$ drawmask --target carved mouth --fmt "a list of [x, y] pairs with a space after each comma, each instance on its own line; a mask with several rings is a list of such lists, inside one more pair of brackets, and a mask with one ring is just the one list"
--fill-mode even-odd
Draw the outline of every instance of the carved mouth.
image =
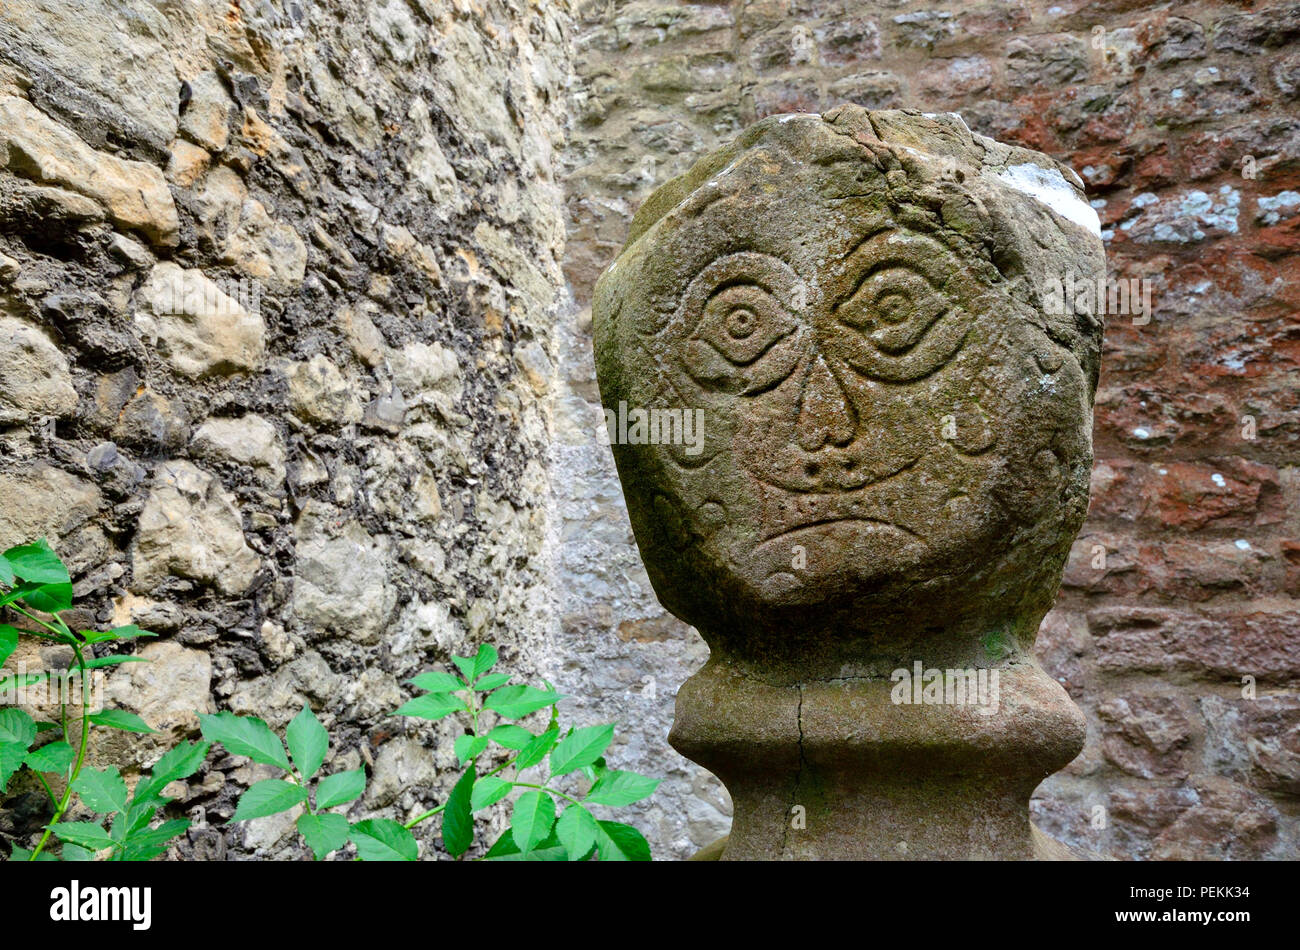
[[762, 514], [763, 536], [760, 546], [782, 539], [787, 539], [795, 533], [843, 523], [857, 523], [868, 529], [897, 535], [899, 540], [924, 543], [924, 539], [913, 530], [883, 516], [880, 506], [872, 497], [872, 490], [886, 478], [854, 491], [812, 493], [791, 491], [765, 483], [762, 487]]

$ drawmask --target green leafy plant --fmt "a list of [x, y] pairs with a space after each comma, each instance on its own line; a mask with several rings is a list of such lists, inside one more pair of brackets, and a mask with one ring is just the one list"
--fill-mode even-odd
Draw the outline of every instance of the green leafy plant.
[[[260, 718], [237, 716], [228, 712], [199, 716], [204, 738], [222, 744], [228, 752], [282, 769], [288, 777], [268, 779], [255, 783], [241, 796], [232, 821], [243, 821], [277, 814], [301, 805], [304, 809], [295, 822], [297, 829], [319, 860], [353, 840], [362, 856], [385, 854], [396, 844], [404, 848], [406, 842], [397, 842], [391, 829], [375, 820], [351, 825], [346, 817], [327, 810], [357, 800], [367, 787], [364, 769], [344, 771], [316, 779], [328, 753], [329, 735], [310, 709], [305, 707], [286, 728], [288, 755], [284, 744]], [[386, 823], [402, 830], [395, 822]]]
[[[59, 689], [59, 722], [36, 722], [23, 710], [12, 707], [0, 708], [0, 794], [4, 793], [14, 775], [25, 768], [35, 774], [49, 798], [53, 813], [35, 849], [13, 848], [12, 860], [55, 860], [47, 849], [52, 834], [62, 842], [61, 857], [71, 860], [87, 860], [99, 851], [110, 851], [113, 860], [147, 860], [163, 852], [170, 840], [188, 829], [189, 820], [155, 821], [168, 801], [161, 793], [166, 784], [194, 773], [203, 763], [208, 746], [186, 744], [168, 752], [128, 798], [124, 780], [116, 768], [96, 769], [85, 766], [92, 726], [137, 733], [154, 732], [140, 717], [123, 710], [90, 711], [92, 670], [142, 659], [128, 655], [93, 656], [95, 646], [154, 635], [132, 624], [104, 631], [72, 630], [61, 615], [72, 607], [73, 590], [68, 569], [44, 538], [33, 543], [14, 547], [0, 554], [0, 609], [23, 617], [28, 624], [22, 629], [0, 622], [0, 664], [4, 663], [18, 646], [20, 637], [32, 637], [69, 647], [74, 659], [66, 675], [79, 679], [80, 694], [76, 718], [69, 715], [66, 690]], [[0, 673], [0, 695], [49, 680], [50, 672], [35, 674]], [[76, 796], [84, 807], [110, 820], [108, 830], [99, 822], [63, 822]], [[37, 738], [49, 730], [58, 732], [53, 740], [37, 745]], [[63, 782], [63, 791], [56, 794], [52, 780]]]
[[[660, 781], [607, 766], [604, 755], [614, 736], [614, 724], [561, 730], [556, 705], [564, 698], [548, 685], [544, 688], [512, 683], [509, 674], [491, 672], [499, 658], [493, 646], [483, 645], [475, 657], [452, 657], [459, 674], [427, 671], [410, 682], [424, 691], [391, 714], [436, 722], [457, 713], [466, 717], [470, 728], [455, 740], [455, 754], [463, 769], [446, 802], [403, 824], [378, 817], [350, 824], [345, 817], [324, 810], [359, 799], [366, 786], [362, 769], [331, 775], [311, 784], [328, 750], [328, 734], [306, 707], [286, 729], [287, 749], [262, 720], [225, 713], [201, 717], [204, 738], [223, 744], [228, 751], [283, 770], [287, 778], [258, 781], [242, 795], [232, 821], [268, 816], [302, 805], [296, 827], [318, 860], [352, 842], [360, 860], [418, 860], [420, 849], [411, 829], [440, 815], [443, 849], [454, 858], [468, 853], [475, 839], [474, 814], [506, 801], [517, 789], [508, 830], [486, 851], [485, 860], [650, 860], [650, 847], [639, 831], [628, 824], [597, 818], [591, 806], [623, 807], [652, 795]], [[508, 754], [505, 761], [479, 774], [479, 763], [495, 745]], [[533, 731], [517, 723], [550, 709], [542, 731]], [[528, 775], [545, 764], [545, 777]]]
[[[152, 860], [190, 827], [188, 819], [164, 819], [165, 787], [199, 771], [212, 744], [282, 771], [283, 776], [256, 782], [240, 798], [231, 821], [246, 821], [301, 808], [295, 826], [318, 861], [352, 844], [359, 861], [419, 860], [419, 846], [412, 829], [440, 816], [443, 849], [453, 857], [462, 858], [475, 844], [474, 814], [498, 805], [511, 808], [511, 826], [483, 854], [487, 860], [650, 860], [647, 840], [631, 825], [599, 818], [592, 808], [626, 806], [652, 795], [660, 782], [632, 772], [609, 768], [603, 756], [613, 740], [614, 724], [562, 729], [556, 705], [564, 698], [552, 688], [513, 683], [509, 674], [493, 672], [498, 651], [485, 644], [474, 657], [452, 657], [457, 672], [426, 672], [410, 680], [422, 692], [391, 715], [434, 721], [462, 714], [469, 728], [455, 740], [454, 751], [462, 770], [446, 802], [403, 824], [383, 817], [351, 821], [337, 810], [361, 798], [367, 782], [363, 768], [320, 775], [329, 752], [330, 736], [310, 708], [304, 708], [287, 727], [283, 741], [261, 719], [224, 712], [199, 716], [204, 742], [183, 742], [166, 753], [131, 792], [117, 767], [91, 768], [86, 762], [93, 726], [142, 734], [154, 732], [140, 717], [121, 709], [91, 713], [91, 674], [96, 669], [142, 659], [131, 655], [94, 656], [96, 646], [154, 635], [131, 624], [105, 631], [73, 630], [61, 615], [72, 608], [73, 589], [67, 568], [44, 539], [0, 554], [0, 608], [25, 619], [23, 629], [0, 622], [0, 667], [13, 655], [21, 637], [32, 637], [69, 647], [74, 659], [66, 675], [80, 681], [79, 715], [71, 715], [62, 689], [57, 722], [38, 722], [20, 708], [0, 705], [0, 795], [23, 768], [34, 774], [50, 799], [51, 815], [35, 848], [13, 847], [12, 860]], [[0, 673], [0, 695], [47, 680], [52, 674]], [[99, 817], [94, 820], [65, 820], [75, 804]], [[545, 724], [535, 731], [520, 724], [529, 719]], [[60, 842], [57, 856], [49, 847], [52, 838]], [[501, 758], [491, 769], [479, 763]]]

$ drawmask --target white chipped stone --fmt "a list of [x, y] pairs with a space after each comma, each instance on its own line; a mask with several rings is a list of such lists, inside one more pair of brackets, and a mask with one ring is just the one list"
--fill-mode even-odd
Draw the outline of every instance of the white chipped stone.
[[1023, 163], [1008, 168], [997, 175], [998, 179], [1014, 189], [1026, 194], [1050, 208], [1062, 217], [1088, 230], [1099, 238], [1101, 231], [1099, 218], [1096, 212], [1058, 170], [1045, 168], [1033, 163]]

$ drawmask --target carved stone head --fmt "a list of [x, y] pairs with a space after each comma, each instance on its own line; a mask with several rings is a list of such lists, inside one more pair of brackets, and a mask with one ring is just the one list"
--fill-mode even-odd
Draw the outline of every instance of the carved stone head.
[[744, 657], [802, 637], [858, 647], [836, 652], [839, 659], [883, 638], [914, 643], [957, 629], [971, 642], [994, 633], [1031, 643], [1086, 511], [1091, 460], [1091, 415], [1102, 327], [1098, 314], [1048, 297], [1066, 279], [1095, 281], [1105, 266], [1095, 218], [1073, 173], [1043, 156], [971, 134], [959, 117], [841, 107], [823, 116], [800, 114], [767, 118], [649, 197], [633, 222], [628, 244], [597, 285], [594, 309], [597, 366], [604, 405], [615, 412], [680, 410], [700, 427], [690, 441], [661, 431], [613, 445], [637, 541], [660, 601], [724, 651]]

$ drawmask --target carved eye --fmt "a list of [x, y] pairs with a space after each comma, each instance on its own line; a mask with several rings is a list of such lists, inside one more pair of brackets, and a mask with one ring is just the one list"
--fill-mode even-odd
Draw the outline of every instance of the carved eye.
[[745, 306], [739, 306], [731, 311], [726, 321], [726, 331], [732, 339], [742, 340], [753, 334], [758, 319], [754, 312]]
[[798, 355], [795, 345], [802, 325], [796, 315], [806, 304], [807, 291], [789, 266], [777, 258], [754, 252], [740, 252], [717, 259], [695, 276], [683, 297], [681, 315], [685, 333], [682, 356], [684, 368], [698, 385], [735, 393], [752, 393], [778, 383], [792, 372]]
[[948, 292], [961, 266], [946, 248], [930, 239], [891, 231], [876, 235], [860, 245], [845, 263], [844, 277], [860, 274], [848, 295], [833, 308], [834, 321], [825, 345], [862, 375], [891, 382], [907, 382], [924, 377], [947, 363], [959, 350], [972, 323], [972, 314]]
[[733, 364], [743, 366], [751, 364], [777, 342], [797, 328], [795, 322], [776, 298], [764, 288], [754, 285], [733, 285], [717, 292], [707, 304], [695, 337], [709, 344]]
[[888, 265], [871, 274], [851, 297], [837, 308], [837, 315], [842, 322], [865, 333], [880, 350], [893, 354], [901, 353], [917, 344], [925, 333], [944, 313], [948, 306], [947, 300], [930, 282], [926, 275], [906, 265]]

